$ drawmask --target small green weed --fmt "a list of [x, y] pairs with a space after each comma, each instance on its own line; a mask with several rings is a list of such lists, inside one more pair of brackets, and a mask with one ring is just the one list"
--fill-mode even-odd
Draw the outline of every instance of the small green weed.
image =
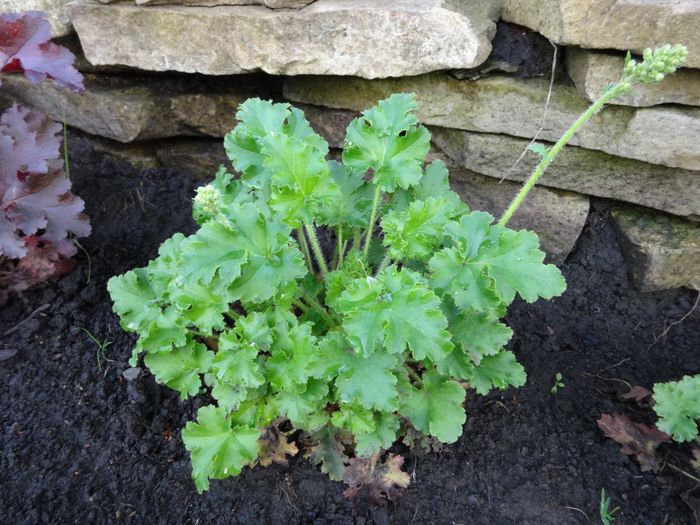
[[105, 364], [114, 362], [115, 361], [106, 357], [106, 349], [113, 343], [106, 338], [102, 341], [101, 341], [87, 329], [83, 327], [77, 327], [82, 331], [83, 331], [96, 346], [97, 350], [96, 355], [97, 365], [100, 371], [106, 375], [109, 365], [105, 369]]
[[615, 520], [612, 516], [621, 508], [616, 507], [610, 510], [611, 499], [606, 495], [604, 487], [601, 491], [600, 508], [600, 518], [603, 525], [612, 525]]
[[555, 382], [553, 386], [550, 391], [554, 395], [557, 393], [559, 389], [565, 387], [565, 383], [563, 381], [563, 377], [561, 373], [557, 372], [555, 376]]

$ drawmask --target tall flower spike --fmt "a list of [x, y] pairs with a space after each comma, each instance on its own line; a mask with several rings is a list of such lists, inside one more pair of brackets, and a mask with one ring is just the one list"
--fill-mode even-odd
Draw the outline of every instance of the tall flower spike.
[[664, 79], [666, 75], [673, 73], [685, 62], [688, 52], [686, 47], [682, 45], [676, 45], [672, 46], [668, 44], [653, 50], [646, 48], [643, 53], [643, 61], [640, 63], [631, 58], [629, 51], [625, 61], [623, 82], [624, 81], [630, 84], [639, 83], [649, 83], [658, 82]]

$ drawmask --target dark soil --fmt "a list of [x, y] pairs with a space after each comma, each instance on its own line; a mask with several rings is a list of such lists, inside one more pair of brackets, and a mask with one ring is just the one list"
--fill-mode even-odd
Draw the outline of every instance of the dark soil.
[[[0, 335], [42, 305], [50, 305], [9, 336], [0, 337], [0, 356], [15, 355], [0, 362], [0, 522], [5, 523], [347, 523], [576, 524], [597, 522], [601, 487], [613, 498], [618, 524], [692, 524], [695, 519], [680, 497], [694, 482], [666, 466], [659, 474], [645, 473], [596, 428], [601, 413], [624, 412], [641, 421], [653, 422], [651, 413], [618, 400], [627, 383], [649, 387], [655, 382], [700, 372], [700, 311], [671, 328], [666, 337], [650, 345], [669, 322], [680, 318], [693, 307], [695, 293], [685, 290], [642, 295], [630, 285], [605, 202], [596, 201], [578, 247], [563, 267], [570, 289], [557, 301], [514, 305], [507, 320], [517, 334], [511, 344], [530, 376], [526, 387], [468, 399], [468, 420], [461, 440], [438, 453], [415, 455], [399, 447], [414, 481], [398, 504], [354, 516], [351, 504], [342, 497], [343, 484], [332, 482], [304, 459], [294, 459], [289, 467], [249, 468], [238, 478], [213, 483], [210, 491], [198, 496], [190, 477], [189, 457], [181, 442], [180, 430], [196, 411], [197, 402], [180, 402], [176, 393], [155, 384], [150, 374], [128, 383], [123, 377], [134, 339], [120, 330], [105, 289], [108, 277], [145, 263], [154, 256], [160, 243], [176, 231], [193, 231], [189, 204], [195, 184], [187, 174], [161, 169], [138, 173], [128, 166], [103, 159], [80, 140], [72, 140], [74, 190], [86, 200], [95, 233], [82, 242], [92, 261], [81, 255], [79, 269], [60, 281], [11, 300], [0, 312]], [[663, 445], [659, 453], [676, 466], [687, 470], [687, 448]], [[81, 328], [110, 343], [100, 361], [96, 346]], [[562, 372], [566, 386], [553, 396], [550, 392], [556, 372]]]

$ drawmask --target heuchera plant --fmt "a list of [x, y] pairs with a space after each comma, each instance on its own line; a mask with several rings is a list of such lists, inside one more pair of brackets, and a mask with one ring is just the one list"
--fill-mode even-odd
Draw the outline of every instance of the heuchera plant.
[[[190, 237], [177, 233], [161, 246], [158, 257], [146, 266], [112, 278], [107, 286], [124, 329], [139, 334], [131, 362], [135, 366], [140, 355], [157, 380], [178, 391], [183, 399], [203, 393], [207, 403], [181, 433], [191, 455], [194, 481], [199, 492], [209, 488], [209, 480], [237, 475], [245, 466], [279, 460], [296, 451], [281, 430], [280, 418], [286, 418], [313, 443], [308, 455], [334, 479], [341, 479], [349, 462], [351, 492], [366, 483], [374, 483], [376, 491], [392, 497], [391, 481], [407, 483], [397, 472], [400, 462], [395, 456], [378, 468], [376, 454], [390, 447], [402, 432], [415, 441], [421, 434], [449, 444], [459, 438], [466, 415], [463, 405], [467, 387], [483, 395], [495, 388], [524, 385], [526, 374], [512, 352], [503, 349], [513, 333], [501, 320], [517, 295], [528, 302], [560, 295], [567, 285], [557, 267], [546, 264], [535, 233], [508, 229], [507, 222], [534, 183], [529, 180], [499, 222], [485, 212], [471, 211], [449, 187], [447, 169], [440, 160], [425, 164], [431, 134], [416, 121], [413, 95], [397, 94], [366, 111], [348, 126], [341, 163], [327, 160], [328, 144], [310, 128], [301, 110], [252, 98], [239, 107], [237, 127], [225, 137], [224, 146], [239, 178], [221, 168], [212, 183], [197, 190], [193, 212], [200, 229]], [[550, 150], [536, 148], [544, 164], [532, 176], [538, 178], [566, 141], [566, 136]], [[362, 465], [348, 455], [370, 459]]]
[[179, 391], [183, 398], [202, 392], [202, 378], [212, 400], [183, 431], [183, 440], [192, 455], [194, 481], [200, 491], [208, 487], [210, 478], [231, 477], [259, 458], [261, 433], [281, 415], [320, 443], [314, 455], [334, 479], [342, 478], [345, 459], [342, 443], [351, 434], [356, 456], [367, 457], [391, 446], [404, 423], [443, 442], [454, 442], [462, 433], [466, 383], [483, 395], [493, 388], [524, 384], [525, 372], [512, 353], [503, 349], [512, 332], [500, 320], [517, 294], [528, 301], [560, 295], [566, 287], [558, 268], [544, 264], [536, 234], [495, 225], [490, 214], [470, 210], [449, 187], [447, 169], [441, 161], [423, 164], [431, 142], [428, 130], [417, 123], [412, 95], [397, 94], [370, 109], [348, 126], [342, 163], [327, 160], [328, 144], [311, 129], [301, 110], [252, 98], [240, 106], [237, 127], [225, 137], [225, 148], [241, 179], [221, 169], [212, 183], [198, 190], [193, 213], [201, 228], [188, 238], [178, 233], [162, 245], [158, 257], [147, 266], [111, 279], [109, 289], [125, 329], [139, 333], [132, 364], [143, 351], [146, 364], [158, 380]]
[[[69, 236], [87, 236], [90, 232], [90, 225], [83, 211], [84, 202], [70, 192], [71, 184], [65, 171], [60, 152], [62, 125], [54, 122], [46, 115], [15, 105], [6, 111], [0, 118], [0, 305], [6, 300], [10, 292], [20, 291], [70, 269], [76, 249]], [[4, 73], [22, 73], [33, 82], [50, 79], [77, 92], [83, 91], [82, 77], [72, 65], [75, 57], [66, 49], [49, 42], [51, 35], [50, 25], [40, 12], [0, 15], [0, 71]]]

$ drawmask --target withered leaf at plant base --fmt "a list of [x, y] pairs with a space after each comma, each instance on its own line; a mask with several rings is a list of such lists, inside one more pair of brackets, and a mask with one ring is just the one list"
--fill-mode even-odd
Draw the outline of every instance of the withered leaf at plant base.
[[385, 462], [379, 462], [379, 455], [375, 454], [367, 458], [353, 458], [345, 470], [344, 481], [350, 486], [342, 494], [356, 503], [359, 497], [367, 498], [367, 503], [372, 507], [378, 506], [384, 497], [392, 502], [396, 502], [406, 487], [410, 484], [410, 476], [401, 470], [404, 460], [402, 456], [390, 454]]
[[335, 481], [340, 481], [344, 479], [345, 467], [349, 459], [345, 452], [345, 443], [348, 438], [351, 442], [351, 436], [343, 432], [333, 430], [328, 428], [324, 428], [312, 436], [316, 442], [305, 455], [310, 458], [313, 464], [321, 464], [321, 472], [328, 474], [329, 478]]
[[288, 464], [287, 456], [295, 456], [299, 451], [295, 443], [289, 441], [289, 435], [292, 432], [285, 432], [279, 427], [287, 421], [285, 420], [275, 422], [275, 423], [264, 429], [258, 442], [260, 446], [259, 459], [259, 463], [265, 467], [269, 466], [273, 463], [284, 465]]
[[627, 393], [620, 395], [621, 399], [628, 401], [633, 401], [638, 405], [643, 408], [647, 408], [651, 406], [653, 402], [652, 397], [652, 392], [645, 388], [640, 386], [632, 386]]
[[411, 449], [412, 453], [419, 455], [423, 455], [431, 453], [437, 453], [441, 451], [444, 445], [437, 438], [423, 433], [408, 424], [402, 442]]
[[618, 414], [603, 414], [597, 422], [600, 429], [610, 438], [622, 445], [621, 453], [628, 455], [634, 455], [640, 465], [642, 471], [658, 471], [661, 464], [655, 453], [658, 446], [662, 443], [670, 441], [670, 436], [654, 427], [632, 421], [626, 415]]

